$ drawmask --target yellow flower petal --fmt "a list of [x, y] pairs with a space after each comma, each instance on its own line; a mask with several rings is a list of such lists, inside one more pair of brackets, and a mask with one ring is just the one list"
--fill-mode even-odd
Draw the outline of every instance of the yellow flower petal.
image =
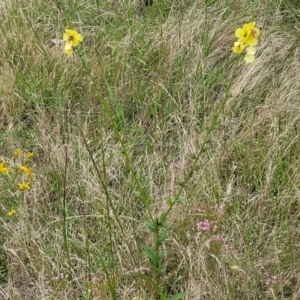
[[77, 31], [70, 29], [65, 29], [65, 33], [69, 36], [73, 36], [77, 34], [78, 34]]
[[251, 35], [246, 39], [245, 43], [250, 46], [256, 46], [258, 42], [257, 38], [256, 38]]
[[73, 53], [73, 49], [67, 49], [69, 50], [64, 50], [64, 53], [68, 55], [69, 56], [71, 56]]
[[256, 54], [256, 49], [257, 48], [253, 47], [250, 46], [246, 48], [246, 50], [247, 54], [254, 55]]
[[245, 58], [245, 61], [247, 65], [253, 63], [255, 60], [255, 56], [251, 54], [246, 54], [244, 60]]
[[243, 28], [238, 28], [235, 32], [235, 36], [238, 38], [244, 38], [247, 33], [247, 31]]
[[66, 51], [70, 50], [71, 48], [72, 50], [72, 42], [67, 41], [65, 44], [64, 49]]
[[255, 26], [255, 22], [250, 22], [248, 23], [247, 23], [244, 25], [246, 29], [248, 34], [250, 34], [252, 30]]
[[63, 39], [64, 41], [68, 41], [68, 40], [70, 36], [66, 33], [63, 34]]

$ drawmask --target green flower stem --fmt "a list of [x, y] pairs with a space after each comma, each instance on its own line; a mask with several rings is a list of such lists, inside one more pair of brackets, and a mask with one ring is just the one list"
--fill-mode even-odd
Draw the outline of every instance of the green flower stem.
[[156, 219], [155, 224], [155, 253], [156, 263], [156, 267], [154, 271], [154, 275], [156, 282], [156, 294], [158, 298], [159, 299], [162, 292], [161, 283], [161, 270], [160, 253], [160, 248], [161, 244], [159, 240], [159, 235], [160, 231], [159, 224], [159, 219]]
[[194, 171], [195, 168], [203, 152], [205, 152], [205, 147], [209, 140], [211, 134], [216, 125], [220, 115], [224, 108], [229, 96], [229, 91], [232, 85], [233, 80], [235, 77], [236, 72], [238, 64], [240, 60], [241, 59], [237, 59], [236, 62], [232, 75], [226, 87], [224, 96], [220, 104], [216, 113], [214, 114], [213, 119], [210, 126], [206, 132], [206, 134], [202, 144], [199, 151], [194, 160], [194, 162], [184, 181], [175, 197], [174, 201], [173, 202], [169, 207], [165, 214], [167, 216], [170, 212], [172, 209], [174, 205], [180, 198], [180, 196], [188, 181], [192, 178]]
[[[144, 190], [142, 187], [135, 170], [134, 170], [132, 162], [129, 154], [118, 129], [116, 125], [116, 123], [113, 119], [114, 114], [109, 105], [104, 99], [104, 98], [99, 88], [96, 83], [94, 78], [91, 73], [90, 70], [87, 65], [86, 62], [79, 51], [78, 50], [78, 54], [83, 65], [88, 75], [92, 82], [95, 89], [96, 89], [97, 95], [107, 114], [111, 121], [112, 126], [117, 138], [120, 143], [125, 157], [126, 163], [129, 168], [132, 175], [132, 177], [137, 186], [139, 191], [141, 194], [141, 198], [149, 216], [149, 217], [153, 223], [154, 219], [154, 218], [150, 210], [149, 205], [147, 199], [149, 199], [148, 195], [146, 195]], [[113, 93], [108, 84], [106, 82], [108, 90], [112, 97]], [[116, 219], [117, 218], [117, 214], [113, 211], [115, 215]], [[112, 203], [109, 204], [112, 206], [112, 210], [113, 208]], [[122, 230], [122, 226], [120, 226], [121, 231]]]

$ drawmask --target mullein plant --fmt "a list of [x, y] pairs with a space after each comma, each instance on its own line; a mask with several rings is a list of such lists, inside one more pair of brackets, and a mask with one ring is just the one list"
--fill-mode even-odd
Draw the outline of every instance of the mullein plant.
[[[151, 281], [154, 288], [157, 300], [175, 300], [183, 298], [187, 293], [183, 292], [172, 296], [168, 299], [165, 292], [164, 279], [167, 275], [164, 263], [166, 259], [166, 253], [164, 250], [164, 244], [168, 236], [169, 231], [167, 224], [167, 217], [174, 205], [182, 199], [180, 195], [181, 189], [175, 199], [169, 198], [167, 202], [170, 207], [158, 217], [154, 218], [150, 215], [150, 220], [146, 222], [148, 229], [153, 235], [154, 244], [153, 246], [143, 245], [143, 249], [148, 257], [152, 272], [151, 278], [146, 278], [150, 283]], [[260, 34], [260, 30], [255, 27], [255, 22], [245, 23], [242, 28], [238, 28], [235, 32], [235, 36], [239, 39], [234, 43], [233, 52], [240, 54], [245, 50], [246, 51], [245, 60], [246, 64], [250, 64], [255, 61], [256, 48], [255, 47], [258, 43], [258, 37]], [[195, 160], [192, 170], [193, 170], [204, 149], [212, 130], [216, 124], [219, 115], [222, 109], [218, 109], [210, 128], [207, 132], [207, 136]], [[228, 97], [228, 93], [234, 77], [234, 72], [227, 85], [224, 98], [220, 105], [220, 108], [224, 107], [225, 104]], [[201, 225], [205, 226], [206, 231], [208, 224], [210, 229], [215, 230], [215, 227], [211, 228], [208, 220]], [[191, 176], [192, 175], [188, 175], [182, 187], [182, 189]]]
[[244, 59], [246, 63], [246, 64], [250, 64], [254, 62], [255, 61], [256, 47], [258, 43], [258, 37], [260, 34], [260, 30], [256, 27], [255, 26], [255, 22], [251, 22], [249, 23], [244, 24], [242, 28], [238, 28], [235, 32], [235, 36], [239, 39], [234, 43], [234, 45], [232, 49], [234, 53], [241, 54], [245, 49], [246, 53], [246, 54]]
[[[154, 296], [156, 300], [178, 300], [183, 298], [188, 293], [184, 292], [169, 296], [166, 287], [166, 281], [167, 275], [165, 263], [167, 259], [167, 254], [165, 244], [169, 234], [168, 217], [174, 206], [183, 199], [182, 194], [187, 183], [190, 179], [202, 154], [204, 153], [212, 132], [218, 122], [219, 116], [223, 109], [229, 96], [230, 88], [235, 77], [236, 67], [233, 73], [226, 85], [224, 96], [219, 106], [207, 131], [204, 139], [191, 167], [176, 196], [167, 200], [168, 208], [155, 217], [151, 212], [150, 207], [150, 199], [141, 192], [142, 188], [135, 192], [136, 196], [144, 205], [148, 213], [149, 220], [145, 222], [149, 231], [153, 236], [153, 241], [152, 245], [142, 244], [142, 248], [148, 258], [151, 270], [151, 274], [140, 274], [140, 277], [149, 283], [149, 292]], [[246, 52], [245, 58], [246, 64], [250, 64], [255, 60], [256, 46], [258, 42], [258, 37], [260, 33], [259, 29], [255, 27], [255, 22], [251, 22], [244, 25], [243, 27], [236, 30], [235, 34], [238, 39], [234, 44], [233, 52], [240, 54], [245, 50]], [[64, 52], [67, 56], [72, 56], [76, 48], [83, 40], [81, 34], [74, 30], [70, 29], [66, 29], [62, 39], [65, 41]], [[124, 154], [128, 159], [128, 163], [131, 164], [129, 156], [121, 138], [119, 140], [123, 147]], [[111, 293], [112, 299], [117, 299], [114, 285], [111, 281]], [[94, 83], [90, 70], [83, 58], [82, 61], [92, 80]], [[103, 269], [108, 278], [111, 277], [103, 260]], [[92, 160], [93, 156], [89, 149], [88, 144], [85, 142]], [[108, 204], [114, 210], [112, 203], [108, 200]], [[134, 175], [136, 182], [140, 185], [138, 178]], [[207, 222], [201, 225], [208, 227]], [[97, 170], [95, 162], [93, 162], [96, 170]], [[116, 128], [117, 136], [119, 134]], [[115, 217], [117, 221], [117, 213]], [[109, 200], [109, 193], [107, 197]], [[99, 175], [101, 181], [101, 176]]]
[[[167, 217], [173, 207], [177, 202], [181, 200], [180, 195], [173, 200], [169, 197], [168, 202], [169, 208], [157, 218], [153, 217], [149, 209], [149, 216], [150, 220], [146, 223], [149, 230], [154, 236], [154, 245], [152, 246], [142, 245], [145, 252], [148, 257], [152, 271], [152, 275], [146, 279], [150, 282], [153, 287], [154, 293], [157, 298], [155, 299], [164, 300], [178, 300], [184, 297], [187, 293], [179, 293], [168, 299], [165, 292], [164, 279], [166, 272], [164, 265], [164, 261], [166, 257], [166, 253], [163, 250], [164, 243], [168, 235]], [[76, 48], [80, 43], [83, 39], [80, 33], [74, 30], [70, 29], [65, 29], [63, 36], [63, 40], [65, 41], [64, 52], [67, 56], [72, 56], [74, 52], [74, 47]], [[112, 298], [116, 300], [115, 292], [111, 290]], [[147, 207], [150, 203], [148, 201], [144, 201]], [[148, 2], [152, 4], [152, 0]], [[143, 276], [147, 277], [146, 275]]]

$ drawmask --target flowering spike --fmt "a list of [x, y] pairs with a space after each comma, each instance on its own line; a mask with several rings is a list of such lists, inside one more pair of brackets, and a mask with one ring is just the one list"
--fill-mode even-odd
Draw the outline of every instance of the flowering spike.
[[234, 43], [234, 45], [232, 49], [234, 53], [240, 54], [246, 49], [245, 61], [247, 65], [255, 61], [255, 57], [256, 49], [255, 47], [258, 43], [258, 36], [260, 35], [260, 31], [259, 29], [255, 27], [255, 22], [251, 22], [244, 24], [242, 28], [238, 28], [235, 32], [235, 36], [239, 39]]

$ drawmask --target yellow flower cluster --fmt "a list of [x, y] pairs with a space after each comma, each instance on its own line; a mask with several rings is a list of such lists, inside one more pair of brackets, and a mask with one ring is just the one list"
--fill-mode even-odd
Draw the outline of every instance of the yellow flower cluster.
[[[17, 148], [14, 152], [14, 158], [16, 159], [22, 156], [23, 152], [22, 150], [18, 149]], [[25, 157], [25, 162], [27, 162], [31, 160], [34, 156], [34, 153], [32, 152], [28, 152]]]
[[80, 35], [77, 31], [70, 29], [65, 29], [65, 33], [63, 35], [63, 40], [65, 41], [64, 52], [65, 53], [69, 56], [71, 56], [73, 53], [73, 47], [77, 47], [82, 40], [83, 40], [81, 34]]
[[[32, 160], [34, 156], [34, 152], [25, 152], [19, 149], [17, 149], [13, 152], [12, 159], [8, 162], [0, 159], [0, 188], [1, 192], [3, 191], [2, 182], [5, 182], [5, 187], [9, 187], [11, 182], [11, 186], [15, 186], [16, 190], [23, 191], [30, 190], [32, 185], [34, 181], [34, 172], [32, 166]], [[11, 207], [6, 214], [10, 217], [16, 214], [16, 203], [10, 203]], [[3, 175], [6, 177], [1, 178], [1, 175]], [[13, 191], [9, 191], [10, 193]]]
[[[29, 164], [34, 156], [34, 152], [27, 152], [27, 153], [23, 155], [23, 151], [19, 149], [14, 150], [14, 155], [15, 169], [17, 173], [22, 175], [21, 181], [22, 179], [22, 181], [17, 184], [18, 188], [20, 191], [29, 190], [33, 181], [33, 169], [29, 166], [25, 164]], [[11, 169], [5, 161], [1, 162], [0, 163], [0, 173], [7, 175], [10, 171]], [[22, 164], [16, 167], [17, 166], [15, 165], [22, 161]]]
[[234, 43], [234, 45], [232, 49], [234, 53], [241, 54], [245, 49], [246, 51], [245, 60], [246, 64], [250, 64], [255, 61], [256, 48], [254, 47], [257, 45], [258, 41], [258, 36], [260, 35], [260, 31], [259, 29], [255, 27], [255, 22], [252, 22], [244, 24], [242, 28], [238, 28], [235, 32], [235, 36], [239, 39]]
[[[19, 190], [23, 191], [25, 190], [29, 190], [31, 185], [33, 181], [33, 169], [30, 167], [23, 164], [21, 164], [18, 168], [20, 173], [24, 175], [25, 177], [23, 182], [18, 183], [18, 186]], [[25, 163], [27, 163], [31, 160], [34, 155], [31, 151], [26, 154]]]

